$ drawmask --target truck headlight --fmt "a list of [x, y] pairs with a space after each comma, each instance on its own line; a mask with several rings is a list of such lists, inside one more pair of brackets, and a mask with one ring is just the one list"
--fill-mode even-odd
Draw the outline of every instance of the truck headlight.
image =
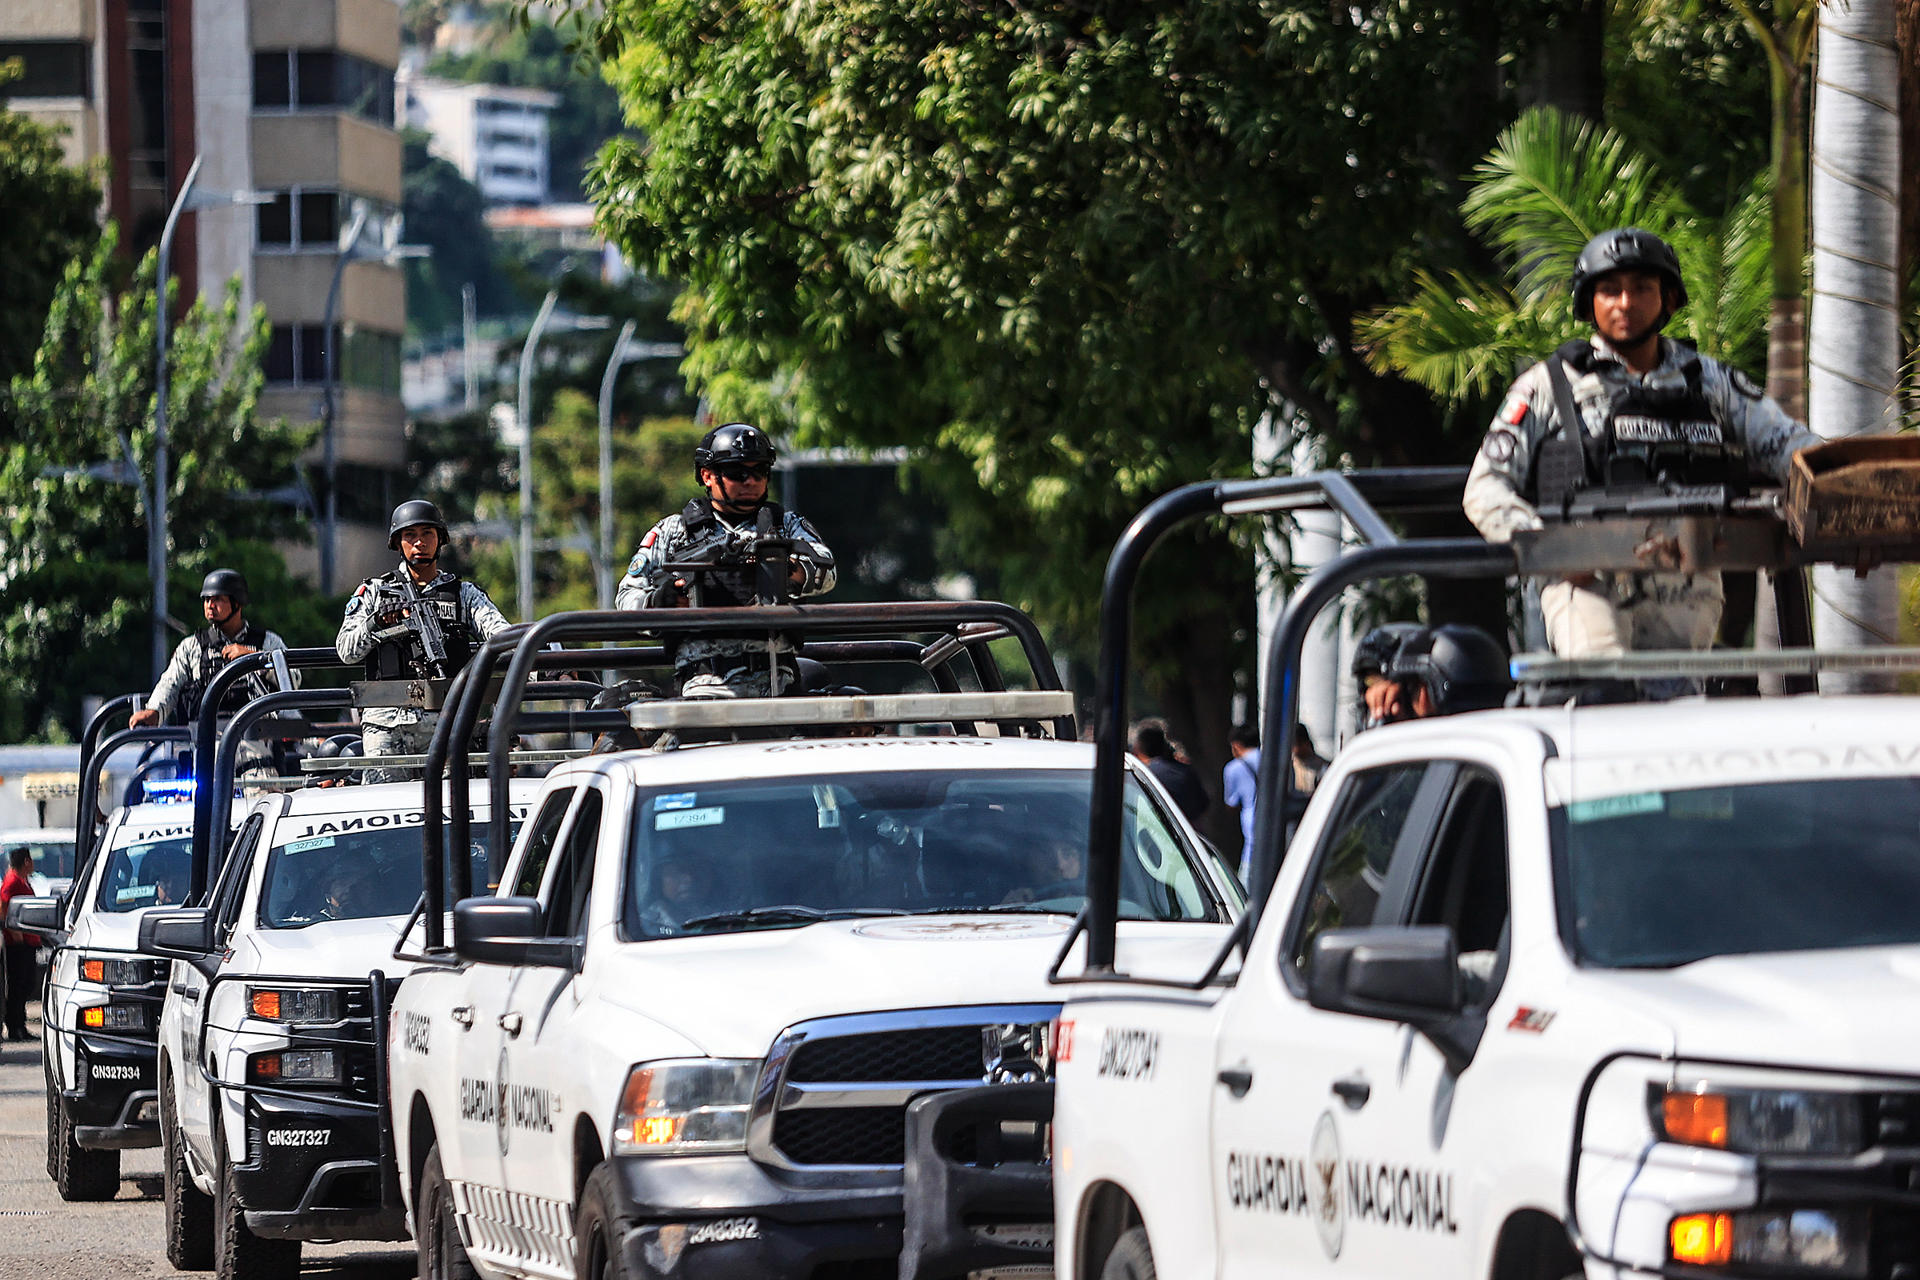
[[1674, 1218], [1670, 1226], [1670, 1248], [1673, 1261], [1699, 1266], [1731, 1266], [1776, 1268], [1846, 1277], [1865, 1277], [1868, 1273], [1869, 1245], [1865, 1211], [1828, 1208], [1801, 1208], [1689, 1214]]
[[1649, 1094], [1654, 1130], [1669, 1141], [1754, 1155], [1843, 1155], [1857, 1153], [1864, 1145], [1863, 1099], [1856, 1094], [1785, 1089], [1718, 1089], [1703, 1085], [1689, 1089], [1653, 1085]]
[[79, 1012], [80, 1027], [85, 1030], [130, 1031], [144, 1031], [147, 1027], [147, 1006], [135, 1004], [108, 1004], [82, 1008]]
[[748, 1119], [761, 1064], [760, 1060], [685, 1059], [655, 1061], [634, 1066], [626, 1080], [613, 1130], [612, 1144], [615, 1154], [680, 1154], [744, 1150]]
[[116, 986], [134, 986], [145, 985], [155, 979], [147, 961], [141, 960], [91, 958], [82, 960], [80, 967], [80, 975], [83, 980], [103, 985]]
[[248, 987], [248, 1008], [252, 1016], [259, 1019], [290, 1023], [329, 1023], [340, 1021], [340, 992], [332, 989]]
[[295, 1050], [287, 1049], [251, 1055], [248, 1060], [248, 1078], [250, 1083], [335, 1084], [342, 1082], [341, 1056], [336, 1050]]

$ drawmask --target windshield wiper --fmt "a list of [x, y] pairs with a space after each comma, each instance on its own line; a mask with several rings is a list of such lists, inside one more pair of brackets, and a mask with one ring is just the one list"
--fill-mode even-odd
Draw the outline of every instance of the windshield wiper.
[[692, 918], [682, 923], [680, 927], [686, 929], [718, 924], [797, 924], [840, 919], [905, 915], [904, 911], [887, 908], [856, 908], [827, 910], [799, 905], [779, 905], [712, 913]]

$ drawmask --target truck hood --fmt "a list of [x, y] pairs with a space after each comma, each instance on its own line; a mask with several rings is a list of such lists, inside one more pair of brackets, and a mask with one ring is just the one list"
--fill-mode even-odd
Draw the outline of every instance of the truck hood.
[[1679, 1056], [1904, 1074], [1920, 1072], [1920, 1025], [1898, 1014], [1920, 1000], [1920, 946], [1904, 945], [1715, 957], [1667, 970], [1588, 971], [1587, 975], [1621, 1004], [1660, 1021], [1670, 1028]]
[[391, 977], [411, 971], [416, 966], [395, 959], [392, 954], [406, 917], [395, 916], [354, 920], [321, 922], [298, 928], [251, 931], [235, 949], [235, 958], [223, 968], [228, 973], [252, 972], [264, 975], [362, 981], [376, 969]]
[[[1003, 1004], [1061, 1004], [1068, 989], [1048, 983], [1047, 974], [1071, 926], [1065, 916], [1013, 914], [953, 914], [823, 922], [806, 926], [627, 943], [610, 950], [604, 972], [590, 977], [605, 999], [679, 1033], [713, 1056], [759, 1058], [786, 1026], [816, 1018], [893, 1010]], [[1122, 970], [1198, 977], [1225, 936], [1228, 925], [1139, 923], [1122, 926], [1119, 959]], [[1079, 969], [1078, 957], [1069, 957], [1068, 973]]]

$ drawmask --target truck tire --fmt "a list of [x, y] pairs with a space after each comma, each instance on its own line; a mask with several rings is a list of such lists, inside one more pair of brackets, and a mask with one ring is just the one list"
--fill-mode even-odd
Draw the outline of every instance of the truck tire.
[[[218, 1280], [296, 1280], [300, 1267], [300, 1241], [257, 1237], [246, 1226], [243, 1210], [237, 1199], [234, 1176], [216, 1111], [214, 1134], [215, 1157], [219, 1171], [214, 1219], [214, 1269]], [[216, 1094], [214, 1107], [221, 1105]]]
[[421, 1280], [476, 1280], [477, 1274], [462, 1243], [455, 1214], [450, 1185], [445, 1177], [437, 1144], [429, 1149], [415, 1194], [418, 1273]]
[[632, 1280], [618, 1246], [619, 1239], [625, 1234], [625, 1224], [619, 1215], [614, 1174], [610, 1165], [603, 1163], [594, 1169], [584, 1186], [576, 1219], [576, 1248], [575, 1273], [578, 1280]]
[[109, 1201], [117, 1194], [120, 1180], [120, 1154], [118, 1150], [90, 1150], [78, 1147], [70, 1114], [49, 1077], [48, 1092], [49, 1172], [62, 1199], [71, 1202]]
[[43, 1073], [45, 1077], [46, 1105], [46, 1171], [49, 1179], [57, 1178], [59, 1106], [58, 1093], [54, 1079], [51, 1058], [52, 1049], [47, 1049], [43, 1058]]
[[1123, 1234], [1107, 1257], [1101, 1272], [1101, 1280], [1156, 1280], [1157, 1273], [1147, 1233], [1143, 1226], [1135, 1226]]
[[166, 1229], [166, 1253], [169, 1263], [179, 1271], [204, 1271], [212, 1268], [214, 1260], [214, 1199], [193, 1185], [177, 1123], [172, 1079], [162, 1064], [160, 1087], [160, 1118], [163, 1166], [163, 1199]]

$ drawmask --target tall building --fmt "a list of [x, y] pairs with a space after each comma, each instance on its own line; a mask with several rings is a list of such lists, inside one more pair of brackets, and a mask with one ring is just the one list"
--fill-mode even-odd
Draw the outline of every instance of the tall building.
[[[105, 214], [119, 223], [130, 252], [143, 253], [158, 241], [167, 211], [197, 155], [196, 195], [255, 191], [265, 203], [215, 206], [183, 216], [169, 251], [183, 304], [197, 294], [218, 297], [237, 274], [246, 300], [264, 306], [273, 328], [261, 412], [302, 423], [322, 419], [329, 347], [335, 366], [334, 432], [339, 523], [332, 587], [339, 592], [388, 564], [386, 515], [405, 492], [405, 421], [400, 399], [400, 351], [406, 313], [402, 269], [374, 252], [398, 238], [403, 152], [394, 124], [394, 74], [399, 52], [399, 9], [395, 0], [6, 0], [0, 7], [0, 59], [20, 58], [23, 78], [0, 88], [10, 106], [64, 130], [67, 155], [77, 163], [105, 161]], [[366, 210], [355, 258], [344, 267], [331, 326], [325, 310], [344, 234], [359, 209]], [[294, 572], [318, 578], [319, 552], [312, 546], [288, 548]], [[324, 490], [323, 446], [315, 444], [312, 475]]]
[[405, 123], [425, 129], [432, 137], [431, 151], [453, 164], [492, 204], [543, 204], [548, 198], [550, 179], [549, 114], [558, 104], [558, 95], [544, 90], [446, 81], [402, 72]]

